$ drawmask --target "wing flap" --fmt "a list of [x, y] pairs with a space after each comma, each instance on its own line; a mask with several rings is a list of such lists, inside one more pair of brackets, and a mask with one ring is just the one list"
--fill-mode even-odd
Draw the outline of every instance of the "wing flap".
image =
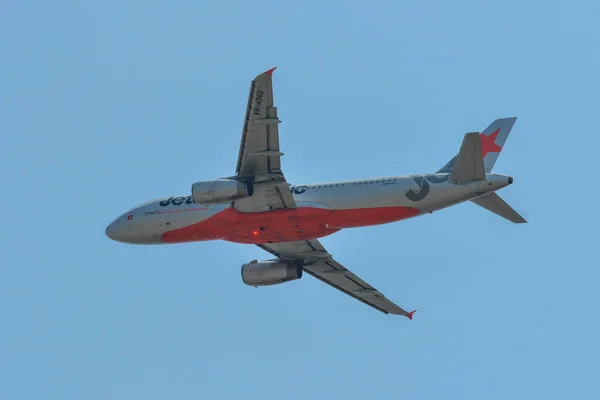
[[356, 299], [386, 314], [402, 315], [411, 319], [414, 312], [408, 312], [386, 298], [383, 294], [332, 258], [318, 240], [309, 240], [305, 241], [263, 244], [258, 246], [279, 258], [291, 260], [303, 260], [303, 270], [307, 273], [327, 284]]
[[280, 122], [277, 109], [274, 105], [272, 77], [273, 69], [257, 75], [251, 83], [242, 133], [235, 178], [244, 181], [254, 182], [254, 194], [250, 197], [233, 202], [233, 207], [237, 210], [243, 212], [258, 212], [284, 208], [296, 208], [296, 204], [287, 182], [281, 169], [281, 158], [284, 154], [280, 151], [278, 125]]
[[280, 158], [282, 154], [279, 150], [278, 118], [277, 109], [274, 105], [272, 78], [272, 72], [268, 71], [257, 76], [251, 83], [244, 122], [236, 172], [237, 176], [257, 178], [262, 175], [283, 176], [281, 171]]
[[408, 317], [410, 313], [404, 310], [389, 300], [381, 293], [366, 282], [334, 260], [332, 259], [325, 261], [320, 261], [311, 265], [306, 265], [303, 267], [304, 271], [327, 284], [356, 299], [384, 313], [388, 314], [403, 315]]

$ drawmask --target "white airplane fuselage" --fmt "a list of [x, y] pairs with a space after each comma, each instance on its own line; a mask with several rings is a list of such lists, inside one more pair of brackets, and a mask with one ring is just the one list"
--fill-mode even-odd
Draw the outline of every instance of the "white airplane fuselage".
[[281, 166], [282, 148], [279, 141], [279, 113], [273, 97], [273, 68], [255, 76], [250, 85], [234, 176], [208, 181], [195, 181], [187, 195], [152, 200], [136, 206], [115, 219], [106, 229], [106, 235], [113, 240], [133, 244], [167, 244], [219, 240], [256, 245], [276, 258], [268, 260], [254, 260], [240, 266], [242, 281], [248, 286], [269, 286], [300, 279], [303, 273], [309, 274], [336, 289], [386, 314], [401, 315], [411, 319], [415, 311], [407, 311], [393, 302], [334, 258], [318, 239], [344, 229], [390, 223], [430, 213], [468, 200], [514, 223], [528, 222], [494, 192], [514, 182], [512, 177], [491, 173], [517, 117], [498, 118], [481, 132], [465, 133], [459, 152], [435, 173], [304, 185], [289, 185]]
[[232, 207], [233, 202], [209, 203], [194, 203], [191, 195], [157, 199], [140, 204], [115, 219], [106, 229], [106, 233], [111, 239], [132, 244], [161, 244], [216, 240], [224, 240], [238, 243], [255, 244], [287, 242], [314, 239], [332, 234], [342, 229], [389, 223], [429, 213], [491, 193], [512, 183], [512, 177], [496, 174], [486, 174], [486, 179], [460, 184], [453, 182], [447, 173], [437, 173], [361, 180], [290, 186], [290, 190], [296, 203], [297, 208], [270, 210], [255, 212], [241, 212]]

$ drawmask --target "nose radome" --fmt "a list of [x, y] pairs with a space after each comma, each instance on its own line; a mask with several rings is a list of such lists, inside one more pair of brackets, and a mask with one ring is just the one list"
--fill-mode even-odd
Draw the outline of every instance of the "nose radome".
[[113, 240], [122, 242], [125, 241], [125, 230], [123, 226], [116, 221], [108, 225], [105, 231], [105, 232], [107, 236], [108, 237]]
[[113, 240], [116, 240], [116, 230], [114, 222], [113, 222], [106, 227], [105, 233], [107, 237]]

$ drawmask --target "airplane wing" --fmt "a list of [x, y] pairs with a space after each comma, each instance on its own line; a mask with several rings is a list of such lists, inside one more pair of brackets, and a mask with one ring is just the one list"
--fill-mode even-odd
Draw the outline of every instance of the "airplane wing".
[[289, 186], [281, 170], [280, 157], [284, 154], [280, 152], [278, 126], [280, 122], [277, 115], [277, 109], [274, 105], [272, 79], [273, 68], [257, 76], [251, 83], [243, 128], [235, 178], [247, 182], [253, 182], [254, 188], [254, 193], [251, 197], [233, 202], [233, 207], [240, 211], [247, 212], [256, 212], [282, 208], [296, 208], [296, 204], [291, 193]]
[[302, 268], [307, 273], [331, 286], [384, 313], [389, 314], [403, 315], [411, 319], [415, 311], [407, 312], [389, 300], [381, 293], [332, 258], [317, 239], [301, 241], [263, 244], [258, 246], [279, 258], [285, 260], [301, 260], [303, 264]]

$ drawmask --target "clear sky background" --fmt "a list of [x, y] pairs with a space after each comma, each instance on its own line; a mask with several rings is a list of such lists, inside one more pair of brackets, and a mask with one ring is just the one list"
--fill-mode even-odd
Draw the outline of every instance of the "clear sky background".
[[[318, 399], [322, 398], [499, 399], [597, 398], [600, 349], [598, 232], [598, 120], [600, 80], [600, 7], [597, 1], [370, 1], [306, 1], [300, 2], [261, 1], [179, 2], [132, 1], [77, 2], [5, 1], [0, 11], [0, 157], [2, 226], [0, 273], [0, 399]], [[381, 314], [310, 277], [278, 286], [255, 289], [241, 283], [240, 264], [271, 256], [255, 246], [216, 242], [147, 247], [112, 242], [104, 235], [105, 226], [128, 208], [152, 198], [189, 193], [190, 183], [234, 174], [249, 84], [255, 75], [274, 66], [275, 102], [279, 109], [284, 173], [293, 184], [435, 171], [457, 152], [465, 132], [481, 130], [498, 117], [519, 117], [494, 170], [515, 176], [515, 183], [500, 194], [531, 223], [517, 226], [469, 203], [404, 222], [341, 232], [321, 240], [335, 258], [406, 309], [418, 309], [414, 320]]]

